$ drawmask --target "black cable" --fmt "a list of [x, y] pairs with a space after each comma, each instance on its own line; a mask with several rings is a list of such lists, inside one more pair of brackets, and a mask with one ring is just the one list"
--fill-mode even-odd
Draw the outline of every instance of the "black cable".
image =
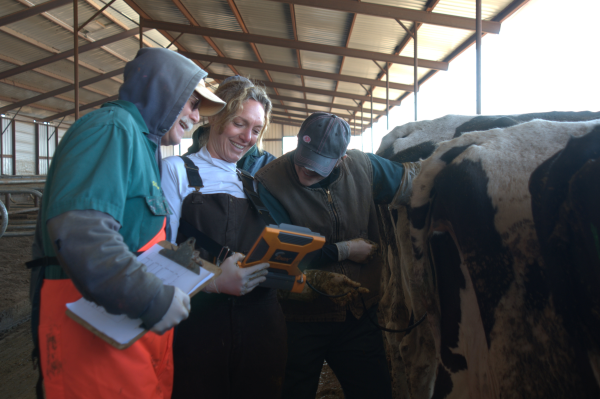
[[383, 331], [394, 333], [403, 333], [401, 332], [409, 333], [413, 329], [419, 325], [426, 319], [427, 313], [423, 313], [425, 314], [420, 318], [420, 320], [404, 329], [396, 330], [388, 329], [379, 325], [379, 324], [372, 320], [370, 314], [368, 314], [367, 310], [366, 305], [362, 296], [361, 294], [361, 299], [366, 314], [367, 312], [367, 318], [368, 316], [370, 322], [379, 329]]
[[[404, 329], [395, 330], [386, 328], [379, 325], [377, 322], [373, 321], [370, 315], [367, 310], [366, 303], [365, 305], [364, 299], [361, 294], [360, 298], [366, 314], [372, 324], [379, 329], [383, 331], [394, 333], [408, 333], [425, 321], [427, 314], [426, 313], [416, 322]], [[329, 295], [322, 292], [315, 288], [310, 282], [306, 281], [306, 284], [314, 291], [323, 296], [331, 298], [339, 298], [347, 295], [350, 293], [346, 293], [338, 295]], [[356, 286], [355, 289], [359, 289]]]

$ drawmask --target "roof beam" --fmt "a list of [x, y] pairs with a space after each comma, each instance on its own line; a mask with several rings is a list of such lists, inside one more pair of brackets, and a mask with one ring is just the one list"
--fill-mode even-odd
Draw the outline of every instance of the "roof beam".
[[[286, 105], [282, 105], [275, 103], [274, 102], [273, 107], [274, 108], [282, 108], [285, 110], [297, 111], [306, 113], [311, 114], [315, 112], [325, 112], [327, 111], [313, 109], [294, 107]], [[329, 112], [343, 119], [348, 118], [353, 116], [349, 114], [342, 114], [334, 112]], [[327, 107], [331, 107], [330, 103]], [[336, 108], [335, 106], [332, 108]], [[382, 112], [384, 111], [380, 111], [378, 112]], [[370, 111], [368, 114], [370, 115]], [[367, 114], [367, 112], [364, 113]], [[369, 110], [364, 110], [367, 111]]]
[[[272, 123], [293, 126], [297, 127], [301, 127], [302, 124], [295, 121], [288, 120], [281, 118], [280, 118], [273, 120]], [[360, 133], [360, 129], [354, 129], [350, 126], [350, 130], [353, 136], [354, 135]], [[283, 136], [286, 137], [296, 137], [294, 136]]]
[[[386, 86], [385, 82], [382, 83], [381, 81], [345, 75], [309, 70], [301, 68], [289, 67], [274, 64], [270, 64], [244, 60], [207, 55], [183, 51], [179, 50], [180, 54], [192, 59], [203, 61], [234, 65], [258, 69], [267, 69], [273, 71], [320, 78], [324, 79], [337, 80], [358, 84], [371, 85], [382, 87]], [[389, 84], [390, 88], [398, 90], [409, 91], [413, 91], [413, 86], [390, 82]]]
[[[81, 111], [99, 106], [107, 102], [113, 101], [118, 99], [118, 94], [110, 97], [93, 102], [79, 107], [79, 111]], [[40, 122], [50, 122], [59, 118], [71, 115], [75, 113], [75, 109], [71, 109], [51, 116], [40, 120]]]
[[[278, 118], [285, 118], [289, 117], [294, 118], [300, 118], [299, 122], [303, 122], [307, 117], [308, 116], [301, 115], [282, 112], [275, 110], [273, 110], [271, 114], [273, 117]], [[342, 119], [346, 119], [352, 116], [353, 115], [335, 115]], [[361, 121], [357, 118], [356, 122], [359, 126]], [[367, 125], [369, 123], [367, 122], [363, 122], [363, 125]]]
[[[342, 104], [336, 104], [329, 102], [322, 102], [310, 100], [305, 100], [304, 98], [288, 97], [287, 96], [271, 95], [269, 98], [284, 101], [293, 102], [311, 105], [321, 106], [334, 108], [347, 110], [354, 111], [360, 111], [360, 107], [344, 105]], [[373, 113], [376, 114], [385, 114], [385, 111], [374, 110]]]
[[[320, 89], [303, 86], [299, 86], [281, 83], [264, 81], [257, 81], [264, 86], [308, 93], [337, 97], [370, 102], [371, 100], [370, 96], [364, 96], [348, 93], [335, 91], [331, 91]], [[217, 74], [211, 74], [208, 76], [214, 79], [223, 80], [230, 76]], [[377, 103], [385, 104], [387, 100], [380, 98], [374, 97], [372, 102]], [[401, 101], [390, 100], [390, 104], [400, 105]]]
[[[251, 43], [256, 43], [280, 47], [344, 56], [362, 59], [375, 60], [413, 66], [414, 62], [414, 58], [395, 55], [337, 46], [324, 45], [320, 44], [246, 33], [242, 33], [216, 29], [158, 21], [141, 20], [141, 22], [144, 27], [185, 33]], [[440, 70], [448, 70], [448, 63], [426, 60], [418, 60], [418, 67]]]
[[[405, 20], [459, 29], [476, 31], [476, 20], [474, 19], [443, 14], [431, 13], [423, 11], [384, 5], [343, 0], [269, 0], [285, 3], [352, 13], [368, 15], [386, 18]], [[499, 34], [501, 24], [495, 21], [482, 21], [482, 31], [486, 33]]]
[[[13, 103], [13, 104], [0, 108], [0, 113], [4, 113], [13, 109], [31, 104], [52, 97], [74, 90], [75, 85], [71, 84], [66, 86], [28, 99]], [[122, 74], [125, 68], [122, 68], [117, 70], [104, 74], [79, 82], [79, 87], [84, 87], [91, 84]]]
[[19, 21], [26, 18], [42, 13], [67, 4], [71, 4], [73, 0], [52, 0], [41, 4], [1, 17], [0, 18], [0, 26], [2, 26]]
[[[4, 79], [11, 76], [27, 71], [67, 58], [74, 55], [74, 50], [73, 49], [29, 63], [0, 73], [0, 79]], [[137, 33], [139, 33], [139, 29], [135, 28], [130, 30], [81, 46], [80, 46], [78, 50], [80, 54], [117, 41], [133, 36]]]

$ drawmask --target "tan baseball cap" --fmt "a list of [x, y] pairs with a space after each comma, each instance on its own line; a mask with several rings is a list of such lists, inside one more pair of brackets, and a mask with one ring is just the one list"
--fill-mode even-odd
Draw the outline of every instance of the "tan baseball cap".
[[211, 116], [216, 114], [223, 109], [227, 102], [225, 102], [209, 90], [205, 85], [204, 78], [198, 84], [194, 90], [202, 97], [199, 108], [199, 115], [204, 116]]

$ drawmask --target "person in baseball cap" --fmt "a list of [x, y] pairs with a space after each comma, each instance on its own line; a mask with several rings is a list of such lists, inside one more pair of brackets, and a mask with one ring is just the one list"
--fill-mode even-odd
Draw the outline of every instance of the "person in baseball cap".
[[332, 114], [320, 112], [311, 115], [304, 121], [299, 131], [297, 148], [264, 166], [254, 175], [259, 197], [277, 224], [283, 223], [306, 227], [326, 237], [326, 244], [313, 254], [303, 267], [307, 277], [312, 270], [341, 273], [356, 286], [369, 290], [359, 294], [354, 287], [344, 298], [348, 303], [343, 306], [322, 295], [310, 301], [280, 293], [280, 302], [287, 323], [287, 359], [282, 397], [304, 399], [315, 398], [323, 362], [327, 361], [337, 376], [347, 398], [392, 398], [392, 391], [381, 332], [372, 322], [376, 320], [384, 258], [375, 244], [380, 241], [377, 212], [377, 205], [406, 205], [410, 199], [412, 180], [420, 171], [420, 162], [400, 164], [370, 153], [348, 149], [352, 133], [347, 122]]
[[346, 152], [351, 136], [350, 127], [346, 121], [332, 114], [321, 112], [317, 112], [309, 116], [303, 123], [298, 134], [298, 145], [294, 157], [294, 163], [301, 183], [306, 186], [310, 186], [319, 182], [329, 175], [341, 159], [346, 157]]

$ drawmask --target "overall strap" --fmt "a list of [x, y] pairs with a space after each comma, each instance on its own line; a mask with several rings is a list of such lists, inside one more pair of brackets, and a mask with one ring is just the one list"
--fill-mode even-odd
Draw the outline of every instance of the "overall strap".
[[199, 168], [186, 156], [179, 156], [185, 164], [185, 168], [187, 176], [189, 183], [189, 187], [192, 187], [199, 191], [199, 189], [204, 187], [202, 179], [199, 173]]
[[244, 192], [254, 208], [259, 214], [267, 226], [272, 224], [277, 225], [266, 206], [263, 203], [259, 196], [254, 189], [254, 179], [252, 175], [248, 172], [244, 170], [236, 169], [238, 176], [242, 182]]

